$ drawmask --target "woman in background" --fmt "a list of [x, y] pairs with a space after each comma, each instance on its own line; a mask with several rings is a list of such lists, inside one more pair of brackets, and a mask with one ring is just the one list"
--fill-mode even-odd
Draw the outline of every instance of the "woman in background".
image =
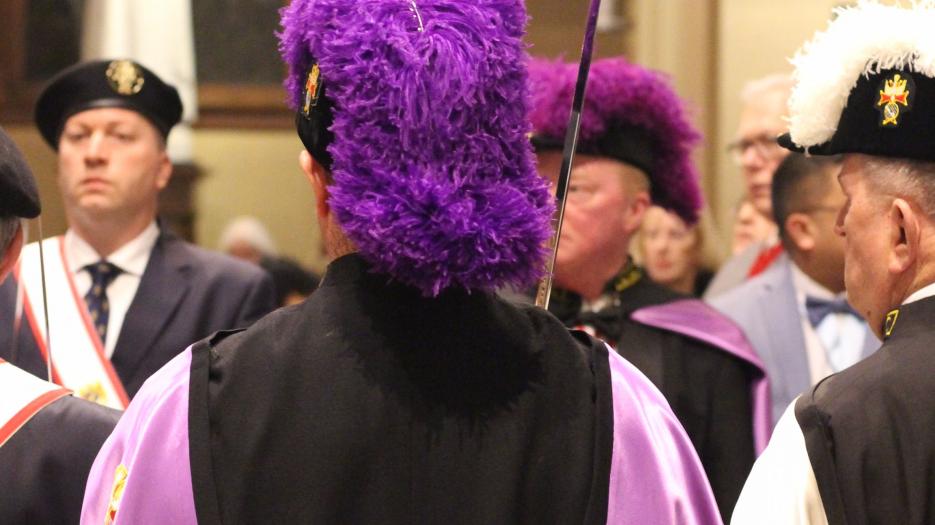
[[644, 269], [652, 280], [675, 291], [688, 295], [700, 297], [714, 273], [703, 264], [703, 235], [698, 225], [690, 227], [678, 216], [659, 207], [653, 206], [646, 213], [639, 238], [638, 245]]

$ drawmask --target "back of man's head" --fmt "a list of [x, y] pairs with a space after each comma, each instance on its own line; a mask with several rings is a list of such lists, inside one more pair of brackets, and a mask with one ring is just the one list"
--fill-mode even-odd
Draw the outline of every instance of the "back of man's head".
[[829, 192], [836, 190], [834, 175], [841, 163], [840, 157], [809, 157], [796, 153], [787, 156], [780, 164], [775, 173], [771, 192], [774, 215], [779, 231], [779, 235], [788, 250], [794, 250], [795, 246], [789, 246], [789, 233], [786, 222], [793, 213], [809, 212], [820, 206]]
[[35, 218], [41, 212], [35, 180], [20, 151], [6, 132], [0, 127], [0, 282], [4, 279], [7, 273], [19, 255], [22, 239], [20, 232], [20, 218]]

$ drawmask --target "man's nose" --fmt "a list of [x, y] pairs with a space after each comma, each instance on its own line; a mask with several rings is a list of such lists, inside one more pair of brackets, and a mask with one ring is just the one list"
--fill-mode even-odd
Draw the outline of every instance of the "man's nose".
[[104, 133], [97, 132], [90, 135], [87, 148], [85, 152], [85, 159], [86, 163], [94, 165], [106, 161], [106, 147]]

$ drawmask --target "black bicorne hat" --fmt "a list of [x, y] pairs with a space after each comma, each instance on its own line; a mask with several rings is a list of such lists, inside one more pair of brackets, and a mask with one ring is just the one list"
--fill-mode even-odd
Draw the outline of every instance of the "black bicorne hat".
[[38, 193], [34, 177], [21, 152], [6, 132], [0, 127], [0, 216], [13, 216], [27, 218], [34, 218], [41, 212]]
[[180, 121], [182, 114], [182, 104], [177, 89], [164, 82], [152, 71], [131, 60], [118, 59], [87, 62], [78, 64], [63, 71], [53, 78], [40, 95], [36, 106], [35, 121], [44, 139], [54, 149], [58, 150], [58, 141], [66, 120], [71, 116], [84, 110], [107, 107], [116, 107], [133, 110], [147, 117], [165, 139], [173, 126]]
[[790, 150], [815, 155], [833, 155], [847, 153], [858, 153], [876, 156], [935, 161], [935, 126], [935, 79], [906, 69], [886, 69], [867, 75], [861, 75], [850, 92], [835, 131], [830, 140], [807, 148], [794, 143], [789, 133], [779, 136], [779, 144]]

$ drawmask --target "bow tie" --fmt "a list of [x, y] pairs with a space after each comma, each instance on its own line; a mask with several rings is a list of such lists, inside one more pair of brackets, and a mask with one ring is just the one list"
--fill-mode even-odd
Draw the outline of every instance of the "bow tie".
[[821, 299], [813, 297], [806, 297], [806, 307], [809, 320], [813, 327], [817, 327], [827, 315], [835, 313], [850, 314], [860, 319], [860, 316], [849, 304], [845, 299], [839, 298], [831, 300]]

